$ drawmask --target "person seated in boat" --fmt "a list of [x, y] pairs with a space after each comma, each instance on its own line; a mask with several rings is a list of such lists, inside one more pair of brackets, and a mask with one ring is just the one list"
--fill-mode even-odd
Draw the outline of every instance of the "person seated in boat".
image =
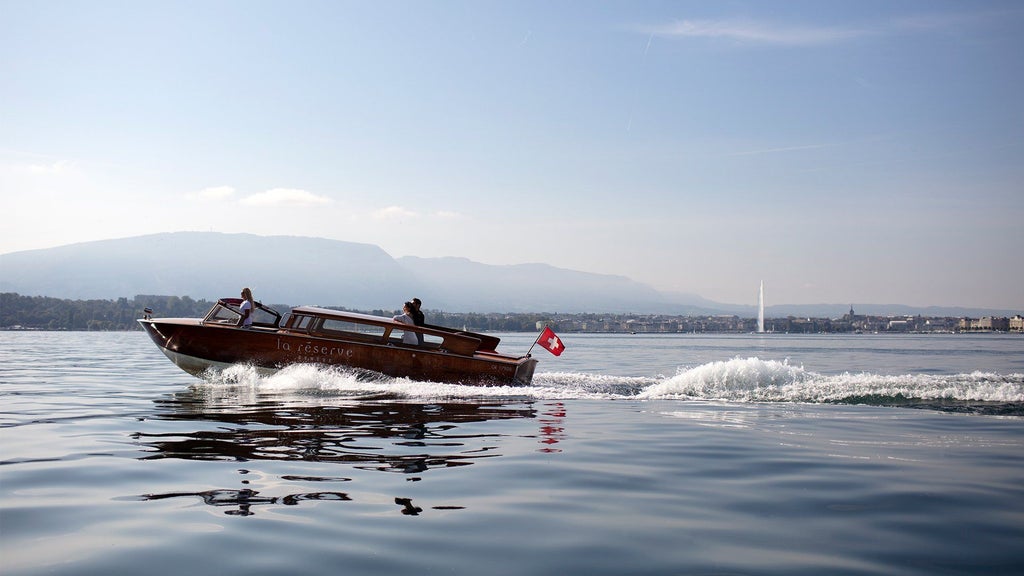
[[[410, 312], [416, 326], [424, 326], [425, 322], [425, 316], [421, 310], [422, 301], [418, 298], [414, 298], [410, 301], [413, 305], [413, 309]], [[418, 344], [422, 345], [424, 337], [422, 333], [416, 333]]]
[[[403, 314], [397, 315], [393, 317], [393, 320], [404, 324], [415, 325], [415, 321], [412, 312], [414, 309], [414, 304], [411, 302], [405, 302], [403, 306]], [[419, 343], [416, 332], [407, 331], [403, 331], [402, 339], [402, 343], [415, 345]]]
[[242, 315], [237, 325], [244, 329], [249, 329], [252, 325], [254, 306], [254, 302], [251, 290], [247, 286], [241, 290], [241, 296], [243, 300], [239, 308], [239, 310]]

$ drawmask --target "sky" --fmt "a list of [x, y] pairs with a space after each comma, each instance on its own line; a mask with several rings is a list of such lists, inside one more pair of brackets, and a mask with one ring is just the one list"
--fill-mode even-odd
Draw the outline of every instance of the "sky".
[[309, 236], [378, 245], [392, 256], [461, 257], [493, 265], [536, 263], [630, 278], [664, 291], [691, 293], [723, 303], [755, 304], [763, 280], [767, 304], [860, 303], [1024, 308], [1024, 3], [1013, 1], [528, 1], [195, 1], [144, 2], [0, 0], [0, 254], [176, 230]]

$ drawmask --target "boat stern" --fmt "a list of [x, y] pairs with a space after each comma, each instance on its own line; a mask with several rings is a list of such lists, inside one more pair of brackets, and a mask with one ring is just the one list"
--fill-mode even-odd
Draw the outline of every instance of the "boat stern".
[[525, 356], [516, 368], [514, 379], [515, 383], [522, 385], [531, 385], [536, 367], [539, 361], [531, 356]]

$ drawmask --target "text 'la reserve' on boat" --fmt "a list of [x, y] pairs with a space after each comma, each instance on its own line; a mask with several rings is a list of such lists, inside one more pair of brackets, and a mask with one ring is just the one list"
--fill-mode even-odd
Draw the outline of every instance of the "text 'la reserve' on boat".
[[[310, 306], [293, 307], [284, 317], [274, 309], [255, 302], [252, 327], [239, 327], [242, 298], [219, 299], [204, 318], [151, 318], [149, 314], [139, 322], [164, 354], [185, 372], [198, 376], [239, 363], [252, 365], [261, 371], [272, 372], [292, 364], [306, 363], [355, 368], [413, 380], [495, 385], [530, 385], [538, 361], [529, 354], [516, 356], [499, 353], [496, 349], [500, 339], [496, 337], [432, 325], [416, 326], [400, 323], [389, 318]], [[417, 344], [403, 343], [403, 333], [415, 333]]]

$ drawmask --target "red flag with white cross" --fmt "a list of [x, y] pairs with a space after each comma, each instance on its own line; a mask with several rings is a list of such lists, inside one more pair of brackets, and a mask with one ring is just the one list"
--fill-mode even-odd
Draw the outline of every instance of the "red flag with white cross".
[[564, 349], [564, 345], [558, 336], [550, 328], [546, 326], [536, 342], [556, 356], [560, 356]]

